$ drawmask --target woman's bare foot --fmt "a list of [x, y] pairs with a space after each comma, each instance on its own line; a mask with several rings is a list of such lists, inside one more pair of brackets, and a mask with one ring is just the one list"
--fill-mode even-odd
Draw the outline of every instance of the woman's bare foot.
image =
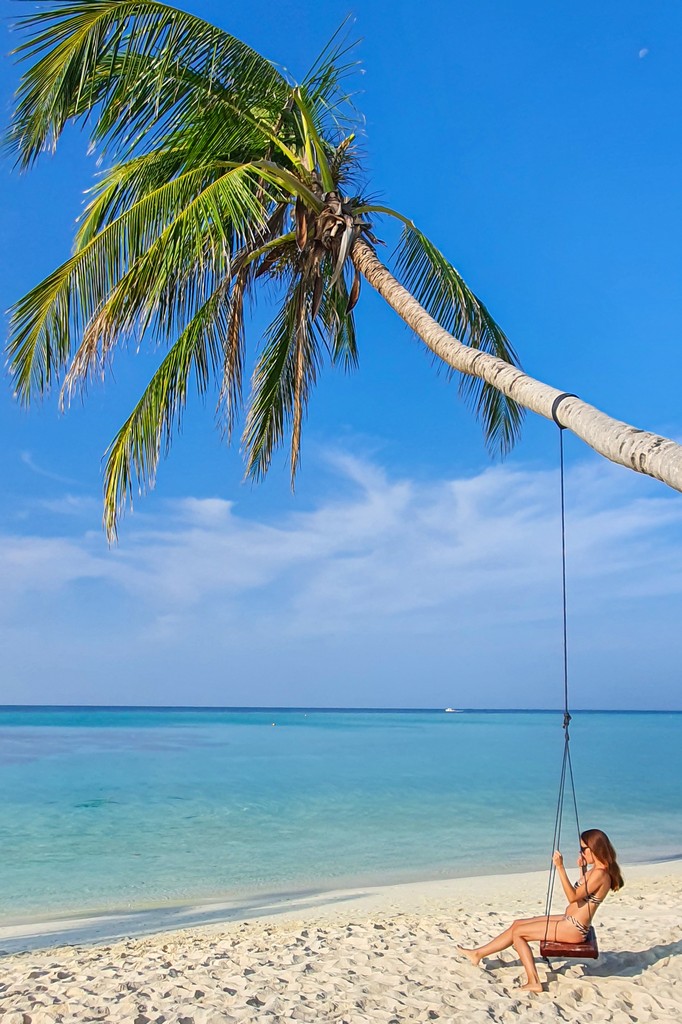
[[544, 990], [540, 982], [528, 982], [525, 984], [520, 985], [517, 987], [517, 991], [527, 991], [536, 993], [540, 993]]
[[468, 958], [471, 963], [475, 966], [479, 966], [481, 959], [480, 954], [474, 949], [468, 949], [461, 946], [457, 946], [458, 953]]

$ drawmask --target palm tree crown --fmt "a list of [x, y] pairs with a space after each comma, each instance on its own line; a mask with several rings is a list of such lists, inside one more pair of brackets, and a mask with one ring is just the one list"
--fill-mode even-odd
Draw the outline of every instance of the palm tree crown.
[[[440, 325], [471, 345], [514, 364], [517, 356], [501, 329], [442, 254], [407, 218], [361, 193], [362, 170], [356, 140], [358, 119], [344, 86], [356, 63], [350, 47], [337, 32], [300, 84], [230, 34], [174, 7], [149, 0], [55, 0], [20, 21], [27, 38], [16, 54], [27, 63], [7, 141], [22, 168], [30, 167], [42, 152], [53, 149], [68, 122], [83, 123], [108, 165], [91, 192], [75, 238], [73, 255], [14, 306], [9, 346], [10, 364], [18, 395], [26, 403], [60, 380], [62, 402], [106, 369], [116, 350], [132, 339], [150, 341], [162, 354], [158, 367], [107, 452], [105, 471], [105, 524], [110, 537], [134, 485], [152, 484], [161, 452], [167, 448], [180, 421], [192, 380], [201, 394], [216, 383], [220, 424], [231, 437], [241, 411], [245, 353], [245, 307], [261, 287], [277, 290], [279, 311], [265, 333], [255, 364], [243, 434], [248, 473], [259, 478], [267, 471], [274, 451], [289, 431], [292, 481], [299, 461], [301, 429], [309, 396], [325, 357], [350, 369], [358, 361], [354, 309], [360, 293], [360, 275], [351, 260], [358, 241], [377, 246], [373, 225], [382, 216], [399, 220], [403, 233], [393, 258], [396, 276]], [[461, 391], [472, 401], [491, 448], [505, 452], [514, 443], [522, 419], [519, 405], [477, 377], [462, 377]]]

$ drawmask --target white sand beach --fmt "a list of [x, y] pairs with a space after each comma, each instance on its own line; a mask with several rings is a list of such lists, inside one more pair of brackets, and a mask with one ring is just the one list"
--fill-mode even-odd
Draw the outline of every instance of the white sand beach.
[[[253, 919], [231, 920], [104, 943], [91, 940], [106, 933], [106, 919], [0, 927], [0, 949], [26, 949], [3, 954], [0, 987], [1, 1024], [103, 1021], [142, 1024], [204, 1024], [294, 1021], [393, 1024], [405, 1021], [435, 1021], [486, 1024], [504, 1022], [679, 1022], [682, 1015], [682, 936], [680, 926], [682, 862], [675, 862], [624, 868], [626, 888], [608, 898], [596, 921], [601, 954], [598, 961], [554, 961], [550, 970], [539, 962], [544, 991], [534, 996], [514, 990], [523, 973], [512, 949], [476, 968], [457, 958], [456, 944], [482, 942], [517, 917], [543, 912], [546, 875], [537, 873], [468, 878], [339, 891], [289, 902], [270, 910], [260, 904]], [[186, 920], [206, 919], [206, 908], [184, 909]], [[235, 913], [227, 904], [211, 906], [213, 917]], [[150, 915], [144, 923], [152, 931], [163, 918]], [[72, 945], [53, 945], [67, 934]]]

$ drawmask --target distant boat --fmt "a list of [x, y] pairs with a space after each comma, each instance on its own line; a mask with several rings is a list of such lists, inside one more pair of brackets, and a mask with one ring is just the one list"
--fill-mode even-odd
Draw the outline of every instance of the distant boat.
[[461, 713], [460, 709], [455, 709], [451, 707], [448, 707], [443, 710], [447, 713]]

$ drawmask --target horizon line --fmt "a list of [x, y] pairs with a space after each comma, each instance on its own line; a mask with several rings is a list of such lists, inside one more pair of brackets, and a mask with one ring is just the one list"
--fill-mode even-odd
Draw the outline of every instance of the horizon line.
[[[0, 704], [0, 711], [32, 710], [131, 711], [221, 711], [257, 712], [261, 711], [296, 712], [407, 712], [446, 713], [447, 709], [442, 707], [406, 706], [380, 706], [246, 705], [214, 705], [82, 704], [50, 704], [36, 703], [20, 704]], [[563, 714], [563, 708], [555, 707], [463, 707], [451, 709], [456, 713], [472, 712], [487, 713], [550, 713]], [[571, 713], [670, 714], [668, 713], [682, 713], [682, 709], [664, 708], [574, 708]]]

